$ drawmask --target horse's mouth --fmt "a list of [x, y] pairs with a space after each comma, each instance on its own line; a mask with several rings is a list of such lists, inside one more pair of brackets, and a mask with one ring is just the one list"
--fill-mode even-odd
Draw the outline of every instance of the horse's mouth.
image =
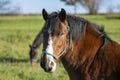
[[48, 69], [44, 69], [44, 71], [49, 73], [53, 73], [52, 70], [52, 68]]
[[31, 65], [34, 66], [36, 65], [36, 62], [31, 62]]
[[53, 72], [52, 68], [47, 69], [43, 67], [42, 67], [45, 72], [49, 73], [53, 73], [54, 71]]

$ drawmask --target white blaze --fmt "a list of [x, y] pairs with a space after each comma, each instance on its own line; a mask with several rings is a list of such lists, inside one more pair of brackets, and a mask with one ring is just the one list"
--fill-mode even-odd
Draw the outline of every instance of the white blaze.
[[[48, 43], [46, 50], [47, 53], [52, 54], [50, 55], [46, 55], [47, 59], [46, 66], [46, 68], [52, 67], [51, 73], [52, 72], [54, 72], [56, 68], [56, 63], [54, 61], [53, 57], [51, 55], [53, 55], [53, 44], [52, 46], [53, 43], [51, 35], [51, 31], [49, 27], [48, 34], [49, 34]], [[49, 65], [51, 64], [52, 61], [54, 64], [54, 66]]]
[[48, 41], [48, 47], [47, 45], [46, 51], [51, 54], [53, 54], [53, 49], [52, 45], [53, 41], [52, 42], [51, 32], [50, 27], [48, 31], [49, 36]]

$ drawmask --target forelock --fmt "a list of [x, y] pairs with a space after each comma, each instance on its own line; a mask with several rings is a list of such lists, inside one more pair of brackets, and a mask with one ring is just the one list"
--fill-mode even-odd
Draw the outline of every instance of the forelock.
[[50, 14], [48, 20], [46, 21], [45, 28], [46, 29], [48, 30], [50, 27], [52, 32], [58, 31], [56, 30], [60, 28], [59, 27], [60, 22], [58, 14], [60, 13], [54, 12]]

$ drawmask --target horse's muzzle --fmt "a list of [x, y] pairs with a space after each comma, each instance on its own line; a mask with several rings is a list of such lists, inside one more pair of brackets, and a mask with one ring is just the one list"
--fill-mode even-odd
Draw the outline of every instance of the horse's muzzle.
[[34, 66], [36, 65], [37, 61], [37, 59], [30, 59], [31, 65]]
[[40, 65], [44, 70], [46, 72], [52, 72], [53, 67], [51, 66], [49, 66], [42, 61], [41, 60]]
[[54, 61], [53, 57], [49, 55], [43, 55], [42, 59], [41, 57], [40, 65], [44, 70], [46, 72], [54, 72], [56, 68], [56, 63]]

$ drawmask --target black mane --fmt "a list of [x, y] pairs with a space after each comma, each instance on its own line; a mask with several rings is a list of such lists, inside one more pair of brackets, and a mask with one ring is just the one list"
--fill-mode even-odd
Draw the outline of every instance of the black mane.
[[81, 37], [84, 35], [85, 31], [86, 25], [89, 21], [86, 20], [80, 17], [70, 16], [72, 15], [67, 15], [67, 21], [70, 28], [71, 33], [72, 35], [72, 39], [78, 40], [80, 36]]
[[[78, 38], [84, 36], [85, 31], [86, 27], [86, 26], [88, 23], [92, 25], [92, 26], [96, 31], [100, 33], [100, 36], [108, 39], [110, 39], [106, 34], [104, 30], [104, 26], [100, 26], [94, 23], [92, 23], [89, 21], [81, 17], [71, 16], [72, 15], [67, 15], [67, 18], [68, 24], [70, 27], [72, 33], [73, 39], [77, 40]], [[101, 36], [101, 35], [102, 35], [103, 36]]]
[[[72, 35], [72, 39], [74, 40], [78, 40], [80, 36], [81, 37], [84, 36], [86, 28], [86, 26], [88, 23], [92, 25], [93, 28], [101, 34], [100, 36], [103, 38], [106, 38], [110, 40], [110, 39], [106, 34], [104, 31], [104, 27], [102, 25], [102, 27], [96, 24], [92, 23], [89, 21], [81, 17], [78, 17], [70, 15], [66, 15], [66, 19], [69, 27], [70, 28], [70, 32]], [[48, 26], [51, 27], [52, 32], [58, 31], [57, 30], [59, 27], [58, 26], [60, 22], [59, 17], [59, 13], [58, 12], [55, 12], [51, 13], [48, 20], [45, 25], [47, 28]]]

